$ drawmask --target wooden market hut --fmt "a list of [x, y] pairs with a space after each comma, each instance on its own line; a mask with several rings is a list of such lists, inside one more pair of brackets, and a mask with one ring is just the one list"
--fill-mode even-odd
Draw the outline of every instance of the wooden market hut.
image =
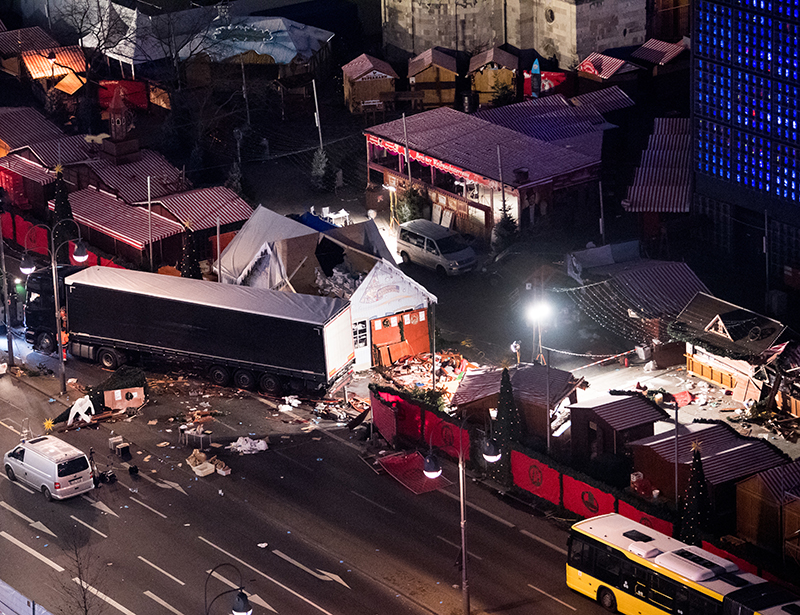
[[[524, 421], [526, 433], [543, 439], [547, 438], [547, 409], [550, 408], [551, 416], [555, 415], [562, 406], [577, 402], [577, 389], [586, 387], [586, 381], [581, 377], [576, 377], [570, 372], [537, 364], [520, 364], [508, 369], [515, 401]], [[488, 367], [468, 371], [461, 381], [451, 400], [451, 406], [456, 407], [459, 415], [470, 414], [480, 414], [488, 417], [491, 410], [497, 408], [502, 374], [502, 368]], [[547, 395], [549, 389], [549, 403]]]
[[486, 105], [491, 103], [498, 87], [507, 86], [513, 88], [516, 94], [519, 59], [514, 55], [498, 47], [496, 47], [473, 56], [470, 60], [468, 73], [471, 83], [472, 91], [478, 95], [478, 101], [480, 105]]
[[342, 67], [344, 91], [344, 102], [351, 113], [362, 113], [367, 109], [382, 110], [384, 104], [380, 96], [385, 93], [393, 93], [395, 89], [395, 83], [399, 76], [389, 63], [366, 54], [362, 54]]
[[769, 469], [754, 475], [736, 484], [737, 528], [737, 536], [740, 538], [776, 554], [783, 554], [788, 558], [796, 559], [800, 554], [800, 458], [790, 463]]
[[442, 48], [433, 47], [410, 59], [408, 65], [408, 78], [411, 91], [415, 92], [424, 91], [423, 108], [431, 108], [454, 105], [456, 95], [456, 81], [458, 72], [456, 58], [448, 54]]
[[726, 422], [696, 422], [678, 427], [677, 464], [675, 455], [676, 447], [674, 428], [628, 444], [633, 453], [634, 469], [669, 501], [675, 502], [675, 471], [677, 465], [678, 477], [678, 493], [683, 494], [688, 486], [694, 445], [700, 447], [704, 472], [708, 486], [712, 515], [726, 533], [735, 530], [736, 483], [761, 471], [779, 466], [791, 461], [786, 454], [764, 439], [742, 436]]
[[626, 443], [654, 435], [654, 422], [669, 418], [664, 410], [641, 394], [616, 395], [605, 394], [586, 401], [574, 403], [569, 406], [570, 411], [572, 456], [574, 461], [581, 463], [605, 454], [624, 456], [628, 451]]

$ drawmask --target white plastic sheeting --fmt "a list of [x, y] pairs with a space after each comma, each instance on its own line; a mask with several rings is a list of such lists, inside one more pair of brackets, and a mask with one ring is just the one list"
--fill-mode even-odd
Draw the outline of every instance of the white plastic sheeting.
[[[275, 242], [291, 238], [318, 233], [314, 229], [263, 207], [259, 206], [224, 250], [214, 268], [225, 283], [240, 284], [264, 254], [273, 252]], [[276, 262], [272, 266], [279, 266]]]
[[66, 278], [65, 283], [69, 286], [75, 284], [101, 287], [107, 289], [147, 295], [202, 305], [219, 307], [232, 310], [278, 317], [288, 320], [323, 325], [347, 308], [348, 302], [342, 299], [298, 294], [225, 284], [123, 269], [95, 266], [83, 270]]

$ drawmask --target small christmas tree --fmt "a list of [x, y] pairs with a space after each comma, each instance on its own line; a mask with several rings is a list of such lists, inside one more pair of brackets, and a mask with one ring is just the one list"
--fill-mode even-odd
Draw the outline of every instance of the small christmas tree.
[[401, 224], [408, 221], [421, 218], [423, 214], [423, 210], [430, 205], [430, 201], [426, 194], [417, 189], [412, 187], [405, 192], [398, 200], [395, 213], [396, 220]]
[[312, 184], [315, 189], [321, 191], [329, 191], [331, 188], [331, 177], [332, 173], [328, 156], [322, 148], [318, 148], [315, 152], [312, 160], [311, 177]]
[[704, 474], [701, 456], [700, 442], [692, 442], [693, 455], [688, 487], [681, 504], [680, 529], [679, 539], [690, 545], [701, 546], [702, 539], [701, 532], [708, 529], [710, 517], [710, 500], [707, 482]]
[[180, 265], [181, 277], [196, 279], [202, 279], [202, 274], [199, 263], [193, 231], [187, 222], [184, 236], [183, 247], [183, 251]]
[[56, 262], [65, 263], [69, 264], [68, 245], [64, 243], [77, 237], [76, 230], [76, 225], [70, 222], [59, 223], [64, 220], [74, 220], [65, 181], [64, 182], [61, 166], [57, 164], [56, 171], [56, 180], [54, 200], [54, 207], [51, 217], [51, 226], [53, 234], [53, 244], [56, 249]]
[[492, 426], [492, 434], [501, 452], [501, 457], [499, 461], [491, 465], [491, 476], [504, 486], [511, 486], [513, 480], [511, 472], [510, 455], [511, 445], [518, 442], [523, 436], [523, 427], [521, 417], [515, 402], [508, 369], [504, 368], [502, 372], [497, 410], [497, 417]]
[[500, 253], [517, 241], [519, 233], [516, 221], [511, 217], [508, 205], [504, 202], [501, 209], [501, 215], [494, 228], [492, 247], [495, 253]]

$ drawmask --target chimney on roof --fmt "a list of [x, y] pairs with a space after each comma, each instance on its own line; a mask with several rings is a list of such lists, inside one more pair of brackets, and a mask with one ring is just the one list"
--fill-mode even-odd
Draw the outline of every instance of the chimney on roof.
[[527, 182], [529, 178], [529, 167], [520, 167], [513, 170], [514, 175], [515, 183], [519, 184], [523, 184]]

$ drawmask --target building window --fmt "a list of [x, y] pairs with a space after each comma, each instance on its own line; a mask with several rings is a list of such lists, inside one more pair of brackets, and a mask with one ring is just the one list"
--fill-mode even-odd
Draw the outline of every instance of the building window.
[[353, 334], [354, 348], [357, 349], [366, 347], [368, 343], [367, 330], [367, 321], [359, 321], [354, 323], [353, 324]]

